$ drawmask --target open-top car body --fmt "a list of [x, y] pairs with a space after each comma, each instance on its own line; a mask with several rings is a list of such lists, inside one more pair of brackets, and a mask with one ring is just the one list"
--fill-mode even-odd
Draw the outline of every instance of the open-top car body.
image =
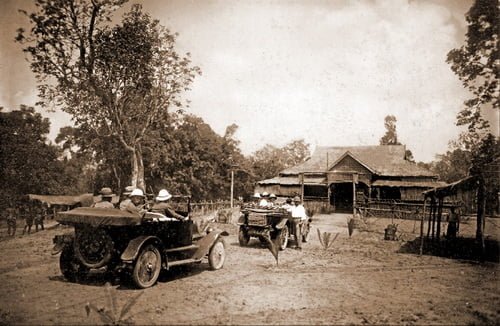
[[[238, 221], [239, 227], [239, 245], [246, 246], [252, 237], [257, 237], [262, 243], [266, 243], [269, 239], [277, 242], [280, 250], [286, 249], [290, 235], [295, 234], [295, 226], [290, 212], [282, 208], [266, 208], [246, 207], [241, 210], [241, 214]], [[310, 218], [301, 222], [302, 234], [302, 241], [307, 242], [309, 238], [310, 222]]]
[[190, 209], [176, 212], [186, 217], [185, 221], [172, 218], [157, 213], [147, 212], [141, 215], [118, 209], [81, 207], [65, 212], [58, 213], [57, 221], [62, 224], [74, 226], [74, 232], [67, 234], [59, 235], [54, 238], [54, 254], [61, 252], [60, 261], [60, 268], [63, 275], [70, 281], [75, 281], [86, 274], [92, 269], [103, 269], [130, 277], [138, 288], [146, 288], [155, 284], [162, 269], [168, 269], [174, 266], [200, 262], [207, 257], [211, 268], [215, 270], [223, 267], [225, 260], [225, 246], [221, 236], [228, 233], [208, 227], [204, 230], [198, 230], [190, 216]]

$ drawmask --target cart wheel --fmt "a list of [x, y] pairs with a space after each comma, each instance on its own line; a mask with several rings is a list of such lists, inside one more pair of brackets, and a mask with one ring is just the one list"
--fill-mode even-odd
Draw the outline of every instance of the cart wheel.
[[161, 258], [160, 253], [156, 247], [152, 245], [148, 245], [142, 249], [135, 263], [132, 275], [133, 280], [136, 286], [140, 288], [147, 288], [155, 284], [159, 276], [161, 268]]
[[60, 254], [59, 264], [61, 272], [66, 279], [71, 282], [76, 282], [80, 279], [86, 276], [89, 270], [89, 269], [79, 263], [74, 254], [72, 246], [65, 246], [62, 251], [61, 256]]
[[289, 235], [288, 229], [287, 225], [280, 230], [278, 234], [279, 242], [279, 249], [281, 250], [285, 250], [287, 247]]
[[306, 243], [309, 241], [310, 235], [310, 226], [309, 224], [305, 224], [303, 225], [302, 240], [305, 244]]
[[225, 249], [223, 242], [221, 240], [217, 240], [214, 244], [210, 250], [208, 257], [209, 264], [211, 269], [213, 270], [217, 270], [222, 268], [224, 264], [226, 256]]
[[250, 237], [247, 232], [243, 227], [240, 227], [238, 237], [239, 242], [240, 246], [247, 246], [249, 242], [250, 238]]

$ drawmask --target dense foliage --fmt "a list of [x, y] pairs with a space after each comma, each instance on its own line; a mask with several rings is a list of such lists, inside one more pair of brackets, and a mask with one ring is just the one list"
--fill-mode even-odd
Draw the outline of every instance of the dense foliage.
[[19, 110], [7, 112], [0, 108], [0, 154], [0, 180], [2, 180], [2, 187], [0, 191], [2, 205], [12, 205], [22, 196], [30, 193], [45, 194], [52, 194], [73, 193], [70, 185], [77, 184], [78, 175], [71, 174], [72, 166], [66, 164], [58, 158], [60, 151], [58, 147], [47, 143], [47, 134], [49, 133], [50, 123], [48, 119], [44, 118], [31, 107], [22, 106]]
[[88, 132], [93, 136], [103, 138], [121, 147], [122, 156], [129, 158], [131, 183], [145, 189], [142, 146], [156, 122], [168, 119], [168, 109], [183, 107], [181, 93], [187, 90], [200, 69], [191, 65], [189, 54], [181, 55], [175, 51], [176, 34], [169, 31], [143, 11], [140, 5], [133, 5], [130, 11], [125, 14], [119, 24], [112, 26], [111, 19], [114, 12], [124, 4], [125, 0], [87, 1], [60, 0], [54, 1], [36, 0], [37, 11], [28, 15], [32, 27], [29, 32], [20, 29], [16, 40], [22, 44], [31, 61], [31, 68], [37, 79], [41, 106], [54, 105], [71, 114], [80, 132]]

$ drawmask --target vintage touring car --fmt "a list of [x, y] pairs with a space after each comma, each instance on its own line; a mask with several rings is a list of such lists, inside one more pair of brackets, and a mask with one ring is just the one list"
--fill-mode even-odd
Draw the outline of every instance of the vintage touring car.
[[[262, 243], [266, 243], [266, 239], [277, 240], [280, 250], [285, 250], [288, 244], [289, 236], [295, 234], [294, 229], [294, 224], [290, 213], [284, 209], [280, 208], [272, 209], [247, 207], [242, 210], [238, 221], [239, 227], [239, 233], [238, 237], [240, 246], [247, 246], [251, 237], [257, 237]], [[302, 231], [302, 241], [307, 242], [309, 238], [310, 224], [309, 218], [301, 223]]]
[[190, 216], [189, 211], [176, 211], [187, 218], [184, 220], [179, 220], [155, 213], [148, 212], [142, 216], [122, 210], [84, 207], [80, 207], [66, 212], [59, 213], [57, 219], [60, 224], [74, 226], [74, 232], [56, 236], [53, 241], [55, 245], [53, 253], [60, 253], [60, 269], [65, 278], [71, 281], [76, 281], [81, 277], [86, 275], [92, 269], [103, 269], [130, 278], [137, 287], [146, 288], [155, 284], [162, 269], [168, 269], [174, 266], [200, 262], [207, 256], [210, 268], [216, 270], [223, 267], [226, 255], [224, 242], [221, 236], [228, 233], [208, 227], [204, 230], [198, 230]]

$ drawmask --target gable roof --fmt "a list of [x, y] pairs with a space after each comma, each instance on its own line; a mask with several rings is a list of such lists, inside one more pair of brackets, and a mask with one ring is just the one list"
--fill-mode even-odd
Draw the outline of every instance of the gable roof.
[[374, 146], [358, 146], [336, 147], [317, 147], [310, 159], [300, 164], [282, 171], [279, 175], [285, 175], [296, 174], [304, 172], [324, 172], [333, 168], [332, 163], [338, 163], [346, 154], [351, 154], [351, 156], [366, 167], [368, 167], [376, 174], [382, 176], [419, 176], [438, 177], [435, 173], [420, 167], [415, 164], [405, 160], [406, 147], [403, 145], [378, 145]]

